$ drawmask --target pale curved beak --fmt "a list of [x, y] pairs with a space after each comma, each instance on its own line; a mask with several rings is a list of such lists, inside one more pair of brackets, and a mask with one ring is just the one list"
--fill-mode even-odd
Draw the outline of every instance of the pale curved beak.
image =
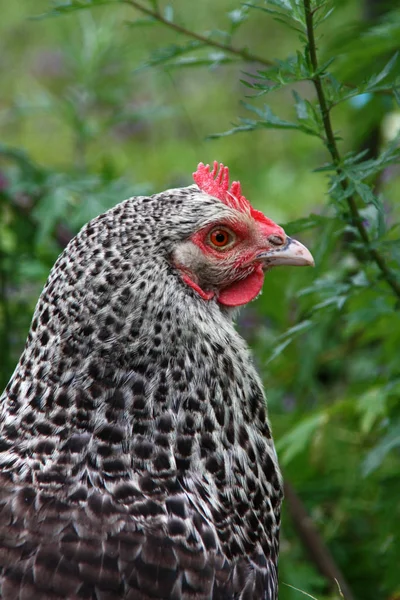
[[313, 257], [309, 250], [301, 243], [287, 236], [285, 244], [279, 247], [263, 251], [257, 255], [257, 259], [261, 259], [267, 268], [280, 265], [295, 266], [313, 266], [315, 265]]

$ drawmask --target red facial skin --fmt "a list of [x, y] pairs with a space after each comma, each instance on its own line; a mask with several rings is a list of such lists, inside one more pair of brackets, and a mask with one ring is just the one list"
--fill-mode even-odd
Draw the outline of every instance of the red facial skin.
[[215, 292], [206, 292], [200, 288], [200, 286], [195, 283], [190, 277], [187, 273], [182, 273], [182, 277], [183, 281], [195, 290], [204, 300], [210, 300], [215, 296]]
[[[183, 280], [189, 285], [205, 300], [209, 300], [216, 295], [218, 302], [224, 305], [233, 307], [245, 304], [252, 300], [260, 293], [264, 280], [264, 274], [261, 262], [256, 260], [257, 254], [272, 247], [268, 242], [268, 237], [272, 235], [279, 236], [285, 239], [286, 235], [281, 227], [268, 219], [261, 213], [252, 209], [250, 218], [246, 219], [248, 223], [239, 219], [227, 222], [214, 223], [195, 233], [190, 240], [208, 257], [214, 262], [221, 261], [231, 265], [231, 271], [235, 276], [235, 281], [227, 281], [227, 285], [222, 287], [217, 293], [203, 290], [192, 278], [188, 271], [182, 274]], [[227, 248], [217, 248], [212, 245], [209, 239], [210, 232], [219, 227], [230, 230], [235, 237], [235, 242]], [[241, 270], [245, 273], [245, 277], [236, 279]]]
[[[225, 286], [220, 286], [217, 296], [219, 302], [227, 306], [238, 306], [247, 303], [258, 295], [263, 285], [264, 275], [261, 261], [256, 260], [257, 254], [272, 248], [273, 244], [267, 242], [270, 236], [279, 236], [285, 241], [286, 235], [282, 228], [269, 219], [262, 213], [253, 208], [247, 199], [242, 195], [240, 182], [233, 182], [229, 187], [229, 169], [222, 164], [214, 161], [213, 168], [200, 162], [193, 177], [200, 190], [218, 199], [231, 208], [243, 214], [243, 220], [238, 219], [229, 223], [215, 223], [194, 234], [191, 239], [207, 257], [216, 261], [225, 260], [232, 274]], [[236, 238], [235, 244], [229, 245], [226, 249], [213, 246], [209, 239], [209, 231], [218, 226], [224, 227], [231, 230]], [[215, 293], [205, 291], [193, 280], [194, 276], [186, 270], [182, 270], [182, 276], [185, 282], [193, 288], [205, 301], [214, 297]], [[239, 277], [241, 269], [243, 277]]]

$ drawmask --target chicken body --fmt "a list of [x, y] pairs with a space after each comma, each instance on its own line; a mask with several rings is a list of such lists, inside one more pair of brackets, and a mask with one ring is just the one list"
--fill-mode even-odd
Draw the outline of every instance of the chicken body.
[[[222, 275], [199, 257], [201, 245], [192, 241], [198, 232], [216, 223], [240, 220], [237, 210], [195, 186], [128, 200], [89, 223], [72, 241], [56, 263], [36, 307], [26, 348], [0, 402], [0, 597], [4, 600], [155, 600], [277, 600], [277, 563], [282, 483], [267, 417], [263, 389], [245, 344], [232, 324], [232, 307], [217, 300]], [[230, 278], [223, 258], [218, 264]], [[198, 259], [199, 266], [195, 273], [192, 264]]]

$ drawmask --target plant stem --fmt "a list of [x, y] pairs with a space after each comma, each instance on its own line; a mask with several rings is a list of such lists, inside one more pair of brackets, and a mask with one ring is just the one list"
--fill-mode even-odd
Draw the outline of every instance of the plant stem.
[[[305, 14], [309, 56], [314, 75], [313, 74], [312, 81], [315, 87], [326, 137], [326, 145], [330, 153], [338, 175], [343, 177], [343, 171], [340, 165], [341, 159], [332, 126], [330, 112], [325, 94], [321, 76], [318, 72], [318, 62], [313, 20], [314, 12], [311, 8], [311, 0], [303, 0]], [[400, 300], [400, 284], [397, 280], [394, 274], [387, 264], [383, 255], [374, 248], [372, 248], [368, 233], [361, 218], [354, 195], [348, 195], [346, 199], [349, 207], [352, 223], [357, 230], [370, 257], [376, 264], [380, 270], [384, 279], [394, 292]], [[348, 180], [345, 178], [339, 182], [344, 192], [348, 189], [349, 185]]]
[[313, 562], [323, 576], [329, 580], [332, 588], [336, 588], [338, 582], [346, 600], [354, 600], [354, 597], [344, 576], [325, 543], [313, 520], [308, 513], [301, 499], [296, 491], [289, 481], [285, 478], [285, 497], [294, 526], [308, 553]]
[[265, 66], [269, 67], [273, 66], [273, 62], [260, 56], [254, 54], [250, 52], [245, 48], [240, 48], [213, 40], [209, 37], [199, 34], [173, 22], [167, 19], [159, 12], [148, 8], [135, 0], [121, 0], [125, 3], [158, 21], [176, 32], [204, 43], [206, 45], [217, 48], [240, 57], [247, 62], [257, 62]]

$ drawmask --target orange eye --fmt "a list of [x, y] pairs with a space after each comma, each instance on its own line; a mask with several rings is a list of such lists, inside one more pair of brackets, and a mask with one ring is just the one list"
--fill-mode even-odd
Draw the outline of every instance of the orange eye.
[[209, 236], [209, 240], [212, 246], [218, 249], [223, 249], [232, 244], [235, 240], [233, 233], [226, 229], [218, 227], [212, 230]]

